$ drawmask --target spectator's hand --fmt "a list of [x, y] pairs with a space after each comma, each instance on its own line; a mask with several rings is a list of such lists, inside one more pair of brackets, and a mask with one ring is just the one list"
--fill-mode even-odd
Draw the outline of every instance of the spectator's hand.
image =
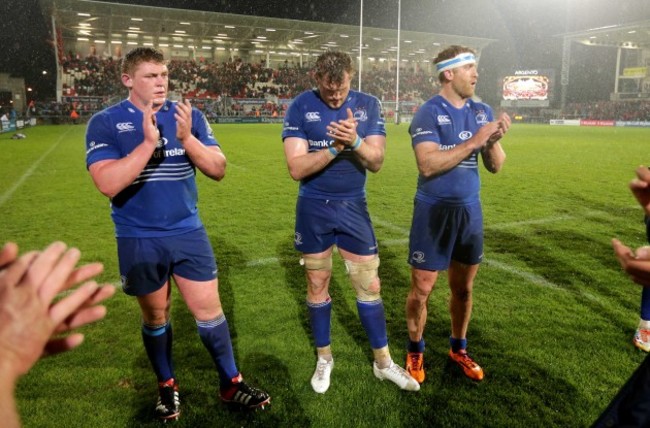
[[636, 169], [636, 178], [633, 179], [629, 185], [632, 192], [639, 203], [644, 210], [646, 215], [650, 216], [650, 169], [644, 166], [641, 166]]
[[177, 122], [177, 129], [176, 136], [178, 140], [182, 143], [191, 136], [192, 120], [192, 107], [188, 99], [184, 100], [184, 101], [176, 103], [176, 112], [174, 116]]
[[18, 247], [12, 243], [6, 244], [0, 251], [0, 364], [3, 368], [3, 375], [11, 376], [15, 378], [27, 372], [41, 356], [69, 350], [79, 345], [83, 340], [83, 334], [76, 333], [60, 338], [53, 337], [54, 334], [62, 333], [103, 318], [106, 312], [104, 307], [96, 304], [113, 295], [115, 289], [111, 286], [100, 286], [94, 281], [88, 282], [53, 303], [58, 293], [95, 276], [103, 270], [101, 263], [94, 263], [75, 268], [80, 256], [79, 250], [75, 249], [66, 250], [66, 244], [57, 241], [41, 252], [30, 252], [18, 257]]
[[650, 286], [650, 246], [644, 246], [639, 248], [635, 251], [626, 246], [616, 239], [612, 239], [612, 244], [615, 253], [623, 269], [631, 278], [636, 283], [643, 286]]
[[5, 244], [5, 245], [0, 251], [0, 271], [15, 260], [18, 254], [18, 247], [14, 242], [10, 242]]

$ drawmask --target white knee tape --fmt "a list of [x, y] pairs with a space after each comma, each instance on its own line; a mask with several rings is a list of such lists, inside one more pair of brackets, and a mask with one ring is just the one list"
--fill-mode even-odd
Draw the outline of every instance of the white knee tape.
[[317, 270], [321, 271], [326, 270], [332, 271], [332, 258], [331, 253], [328, 257], [322, 258], [316, 258], [307, 256], [303, 256], [300, 261], [300, 264], [305, 266], [306, 270]]
[[378, 277], [379, 258], [378, 256], [373, 259], [363, 262], [356, 262], [345, 260], [346, 268], [352, 284], [360, 301], [375, 301], [380, 299], [379, 289], [374, 290], [370, 290], [370, 286]]

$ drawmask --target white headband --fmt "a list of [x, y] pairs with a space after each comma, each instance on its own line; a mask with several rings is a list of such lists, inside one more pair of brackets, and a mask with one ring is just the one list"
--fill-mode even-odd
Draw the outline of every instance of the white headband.
[[476, 59], [473, 53], [465, 52], [460, 54], [459, 54], [453, 58], [436, 63], [436, 68], [438, 73], [449, 70], [468, 64], [476, 64]]

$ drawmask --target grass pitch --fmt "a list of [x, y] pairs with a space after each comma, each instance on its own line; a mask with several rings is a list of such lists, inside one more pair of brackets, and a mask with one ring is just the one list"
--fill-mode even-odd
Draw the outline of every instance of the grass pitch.
[[[331, 293], [333, 299], [332, 344], [336, 363], [330, 390], [322, 396], [313, 392], [309, 383], [315, 361], [306, 309], [304, 275], [292, 246], [294, 209], [297, 187], [286, 171], [279, 125], [214, 125], [214, 129], [229, 162], [226, 178], [218, 183], [199, 177], [200, 211], [219, 261], [221, 297], [231, 330], [238, 366], [248, 381], [267, 390], [273, 396], [270, 410], [250, 414], [231, 412], [218, 402], [217, 374], [196, 333], [195, 323], [176, 292], [172, 309], [175, 359], [184, 410], [176, 426], [199, 427], [281, 426], [292, 427], [535, 426], [589, 427], [645, 356], [630, 344], [639, 314], [640, 289], [625, 277], [613, 255], [609, 241], [614, 236], [635, 247], [646, 243], [642, 215], [627, 187], [636, 166], [649, 163], [650, 129], [591, 128], [514, 125], [502, 143], [508, 156], [503, 171], [493, 176], [482, 169], [486, 259], [476, 279], [474, 314], [469, 333], [469, 350], [486, 371], [486, 380], [477, 384], [467, 379], [446, 358], [449, 331], [448, 288], [443, 274], [432, 296], [425, 335], [427, 379], [419, 393], [402, 392], [392, 384], [375, 380], [371, 370], [372, 354], [355, 311], [354, 295], [340, 260], [335, 259]], [[108, 201], [94, 187], [85, 167], [84, 126], [41, 126], [24, 130], [26, 140], [10, 140], [10, 134], [0, 134], [0, 242], [15, 240], [24, 252], [58, 239], [82, 249], [84, 261], [102, 260], [106, 267], [101, 280], [118, 285], [119, 277]], [[141, 344], [139, 311], [135, 300], [119, 293], [107, 303], [110, 312], [103, 322], [84, 328], [87, 342], [74, 352], [42, 360], [19, 384], [17, 394], [24, 427], [93, 427], [158, 426], [152, 419], [156, 393], [155, 379]], [[404, 307], [409, 281], [407, 238], [417, 173], [406, 125], [389, 125], [386, 161], [380, 173], [368, 177], [368, 201], [380, 246], [382, 290], [393, 358], [404, 365], [406, 334]]]

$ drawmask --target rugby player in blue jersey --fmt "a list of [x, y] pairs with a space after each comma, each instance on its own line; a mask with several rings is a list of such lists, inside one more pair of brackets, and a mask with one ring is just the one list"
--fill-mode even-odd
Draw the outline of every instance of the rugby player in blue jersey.
[[310, 318], [313, 338], [317, 349], [317, 365], [310, 384], [317, 393], [324, 393], [330, 387], [330, 375], [334, 365], [330, 343], [330, 327], [332, 300], [329, 294], [333, 248], [336, 246], [345, 263], [350, 280], [356, 292], [358, 313], [374, 354], [373, 373], [380, 380], [388, 379], [406, 390], [419, 391], [419, 384], [403, 369], [393, 362], [389, 352], [384, 309], [380, 295], [379, 264], [377, 243], [367, 208], [365, 191], [366, 171], [377, 172], [383, 164], [385, 147], [385, 129], [380, 103], [375, 97], [350, 89], [353, 72], [352, 60], [348, 54], [330, 51], [317, 58], [314, 72], [317, 88], [297, 96], [287, 111], [282, 135], [288, 168], [292, 179], [300, 181], [296, 212], [294, 247], [301, 252], [308, 285], [306, 302]]
[[[627, 380], [599, 417], [590, 427], [594, 428], [615, 427], [650, 427], [650, 356], [647, 356], [642, 363]], [[632, 281], [642, 286], [644, 290], [650, 289], [650, 246], [644, 246], [634, 249], [627, 246], [617, 239], [612, 239], [612, 244], [616, 256], [623, 269]], [[644, 210], [646, 219], [650, 218], [650, 170], [645, 166], [639, 166], [636, 170], [636, 177], [630, 182], [629, 187], [637, 201]]]
[[[633, 337], [633, 344], [639, 349], [645, 352], [650, 352], [650, 288], [645, 286], [642, 290], [640, 312], [640, 317], [638, 326]], [[646, 216], [645, 215], [644, 220], [646, 232], [646, 241], [650, 244], [650, 217]]]
[[226, 159], [205, 117], [187, 101], [175, 103], [166, 99], [169, 80], [168, 71], [162, 52], [153, 48], [142, 47], [131, 50], [122, 61], [121, 80], [130, 93], [127, 99], [94, 115], [89, 122], [86, 137], [87, 167], [98, 190], [110, 198], [117, 239], [119, 265], [124, 292], [137, 298], [142, 314], [142, 336], [145, 348], [158, 380], [159, 396], [155, 411], [157, 417], [162, 420], [177, 419], [180, 413], [178, 385], [172, 360], [172, 331], [170, 316], [171, 278], [173, 278], [197, 324], [199, 336], [215, 362], [219, 375], [221, 401], [250, 408], [262, 407], [270, 402], [269, 394], [245, 384], [235, 363], [228, 324], [223, 312], [218, 292], [217, 265], [208, 237], [197, 211], [196, 167], [208, 177], [218, 181], [225, 177]]
[[427, 317], [428, 300], [441, 270], [447, 270], [451, 293], [449, 308], [451, 317], [450, 358], [462, 368], [466, 376], [479, 382], [484, 376], [483, 370], [467, 353], [467, 331], [471, 315], [473, 282], [483, 256], [483, 223], [481, 205], [479, 197], [480, 183], [478, 168], [479, 154], [485, 168], [492, 173], [498, 172], [503, 166], [506, 156], [499, 142], [511, 125], [510, 117], [504, 113], [494, 120], [492, 109], [487, 105], [473, 100], [478, 74], [475, 52], [467, 47], [450, 46], [439, 53], [434, 62], [441, 86], [440, 92], [420, 107], [409, 127], [419, 173], [409, 245], [409, 263], [411, 267], [411, 287], [407, 297], [406, 312], [409, 339], [406, 366], [410, 374], [421, 384], [425, 378], [423, 353], [425, 345], [423, 335]]

